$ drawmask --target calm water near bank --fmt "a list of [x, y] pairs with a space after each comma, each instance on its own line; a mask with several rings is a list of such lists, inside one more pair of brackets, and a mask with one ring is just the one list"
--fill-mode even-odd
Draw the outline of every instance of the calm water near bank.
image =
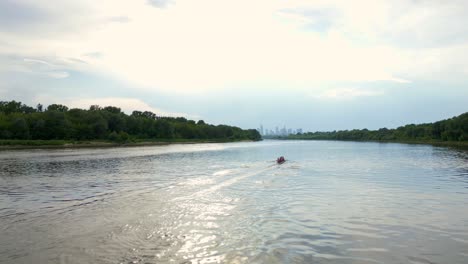
[[[468, 263], [468, 151], [424, 145], [322, 141], [272, 141], [258, 142], [154, 146], [131, 148], [40, 150], [0, 151], [0, 263], [416, 263]], [[274, 160], [282, 154], [288, 161], [281, 166], [275, 165]]]

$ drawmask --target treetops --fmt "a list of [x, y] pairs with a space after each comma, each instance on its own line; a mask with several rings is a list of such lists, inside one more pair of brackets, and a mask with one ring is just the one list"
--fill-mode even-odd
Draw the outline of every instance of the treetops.
[[244, 130], [234, 126], [206, 124], [202, 119], [197, 122], [181, 117], [163, 117], [149, 111], [133, 111], [131, 115], [126, 115], [119, 107], [91, 105], [88, 110], [75, 108], [69, 109], [66, 105], [52, 104], [45, 108], [39, 103], [35, 108], [15, 101], [0, 101], [0, 139], [37, 139], [46, 140], [55, 139], [78, 140], [105, 140], [120, 141], [134, 139], [207, 139], [232, 141], [237, 140], [261, 140], [260, 134], [255, 129]]
[[289, 136], [290, 139], [306, 139], [329, 140], [344, 140], [365, 141], [369, 140], [374, 141], [468, 141], [468, 112], [452, 118], [431, 123], [421, 124], [411, 124], [399, 127], [395, 129], [382, 128], [378, 130], [358, 129], [327, 132], [311, 132]]

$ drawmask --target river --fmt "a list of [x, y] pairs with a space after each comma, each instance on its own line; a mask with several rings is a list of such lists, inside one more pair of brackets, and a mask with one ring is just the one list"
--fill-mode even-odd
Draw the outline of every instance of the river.
[[[0, 151], [0, 263], [365, 263], [412, 263], [417, 264], [468, 263], [468, 151], [425, 145], [323, 141], [267, 141], [218, 144], [188, 144], [161, 146], [83, 149]], [[288, 162], [277, 166], [274, 160], [283, 154]]]

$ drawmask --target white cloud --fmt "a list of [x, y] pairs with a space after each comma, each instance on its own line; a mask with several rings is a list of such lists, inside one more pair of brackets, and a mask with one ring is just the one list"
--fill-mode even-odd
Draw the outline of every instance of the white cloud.
[[69, 73], [65, 71], [61, 70], [59, 66], [51, 64], [51, 63], [41, 60], [33, 59], [28, 59], [26, 58], [22, 60], [26, 63], [25, 64], [23, 70], [30, 73], [35, 74], [45, 75], [52, 78], [59, 79], [65, 78], [69, 77]]
[[165, 8], [169, 5], [174, 3], [173, 1], [169, 0], [147, 0], [149, 4], [155, 7], [160, 8]]
[[362, 97], [379, 96], [384, 95], [384, 91], [380, 89], [376, 89], [354, 88], [332, 88], [334, 89], [329, 89], [317, 94], [311, 94], [312, 97], [320, 99], [343, 100], [350, 100], [354, 99], [358, 97]]
[[53, 72], [48, 72], [47, 75], [52, 78], [60, 79], [69, 77], [70, 76], [68, 72], [62, 71], [55, 71]]
[[[455, 66], [465, 70], [468, 66], [468, 60], [460, 60], [460, 54], [468, 54], [466, 42], [465, 12], [468, 5], [462, 2], [443, 2], [373, 1], [308, 1], [302, 0], [284, 1], [268, 0], [250, 1], [190, 0], [162, 1], [85, 0], [79, 3], [69, 0], [64, 0], [55, 8], [50, 0], [22, 1], [57, 17], [67, 29], [63, 34], [64, 28], [55, 28], [56, 23], [39, 23], [42, 30], [56, 32], [49, 38], [41, 38], [34, 34], [25, 34], [25, 27], [15, 33], [0, 29], [0, 38], [8, 40], [9, 45], [0, 43], [0, 53], [9, 54], [13, 53], [30, 58], [56, 57], [82, 59], [87, 65], [68, 63], [69, 68], [108, 74], [144, 88], [186, 93], [221, 89], [247, 83], [281, 83], [292, 89], [303, 87], [317, 87], [320, 82], [363, 82], [374, 81], [409, 82], [418, 79], [424, 80], [435, 78], [450, 80], [467, 78], [463, 70], [454, 70]], [[425, 42], [432, 48], [413, 50], [413, 46], [418, 48]], [[62, 74], [55, 72], [51, 77], [65, 77], [66, 70], [62, 69]], [[171, 2], [170, 8], [153, 8], [149, 3], [162, 7]], [[68, 16], [75, 13], [81, 14], [86, 11], [87, 16]], [[116, 18], [123, 23], [107, 23]], [[456, 37], [457, 48], [453, 42]]]
[[25, 58], [21, 59], [16, 57], [0, 56], [0, 72], [9, 73], [14, 72], [25, 73], [29, 75], [45, 76], [56, 79], [61, 79], [69, 77], [68, 71], [64, 70], [66, 66], [57, 65], [44, 60]]

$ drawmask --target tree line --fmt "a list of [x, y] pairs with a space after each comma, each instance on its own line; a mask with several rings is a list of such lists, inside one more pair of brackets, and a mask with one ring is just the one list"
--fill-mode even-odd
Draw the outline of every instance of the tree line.
[[0, 139], [41, 140], [107, 140], [119, 142], [124, 142], [132, 140], [171, 140], [184, 139], [234, 141], [241, 140], [261, 140], [260, 134], [254, 129], [244, 130], [237, 127], [225, 125], [210, 125], [201, 120], [197, 122], [181, 117], [163, 117], [149, 111], [135, 111], [130, 115], [125, 114], [120, 108], [112, 106], [101, 107], [93, 104], [88, 110], [75, 108], [71, 109], [64, 105], [58, 104], [51, 104], [46, 108], [39, 103], [35, 108], [15, 101], [0, 101]]
[[448, 119], [432, 123], [418, 124], [419, 125], [412, 124], [401, 126], [395, 129], [382, 128], [377, 130], [360, 129], [325, 132], [311, 132], [300, 134], [292, 135], [287, 138], [292, 139], [304, 139], [327, 140], [342, 140], [365, 141], [456, 141], [460, 142], [464, 141], [468, 141], [468, 112], [458, 116]]

